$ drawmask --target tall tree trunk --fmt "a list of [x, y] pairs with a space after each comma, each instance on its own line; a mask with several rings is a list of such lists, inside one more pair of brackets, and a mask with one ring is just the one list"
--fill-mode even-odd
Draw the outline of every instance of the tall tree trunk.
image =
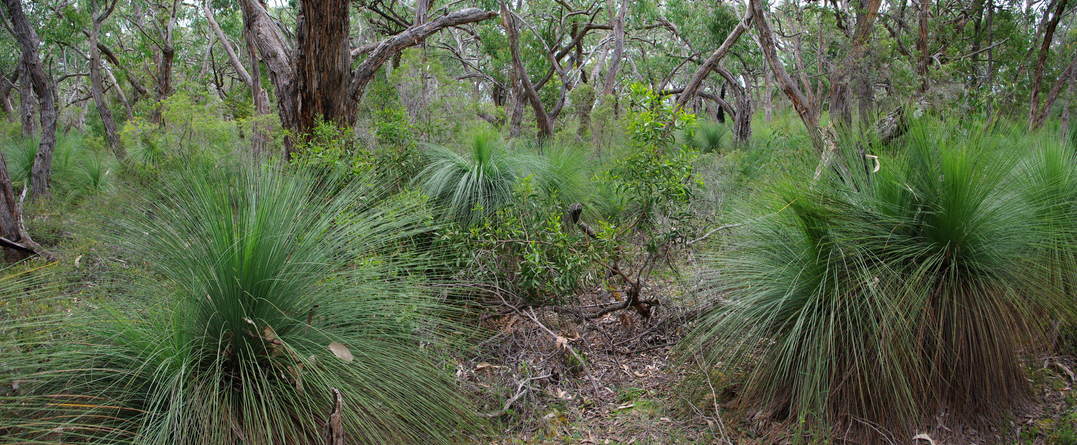
[[241, 79], [251, 90], [254, 109], [254, 122], [252, 130], [252, 152], [256, 154], [264, 153], [270, 138], [263, 122], [263, 116], [269, 113], [269, 104], [267, 92], [261, 87], [260, 67], [253, 35], [248, 29], [244, 29], [244, 37], [247, 48], [247, 54], [251, 64], [251, 71], [246, 69], [227, 35], [223, 32], [215, 18], [209, 0], [205, 0], [202, 4], [203, 12], [212, 30], [224, 48], [230, 62]]
[[928, 25], [931, 2], [931, 0], [920, 0], [918, 5], [918, 35], [916, 43], [916, 47], [918, 55], [917, 72], [921, 80], [921, 82], [919, 90], [921, 94], [926, 93], [930, 87], [928, 71], [930, 59], [928, 40]]
[[250, 33], [245, 33], [247, 44], [248, 55], [251, 62], [251, 70], [250, 74], [251, 80], [250, 86], [252, 93], [255, 115], [253, 132], [252, 137], [252, 152], [258, 155], [267, 153], [271, 137], [265, 118], [270, 112], [268, 95], [266, 89], [262, 87], [260, 63], [257, 57], [256, 49], [252, 41], [252, 37]]
[[751, 124], [752, 111], [751, 97], [749, 93], [751, 86], [747, 82], [747, 77], [742, 74], [742, 79], [746, 79], [744, 87], [740, 83], [729, 71], [719, 66], [716, 71], [726, 80], [726, 84], [732, 92], [734, 96], [734, 106], [736, 111], [733, 115], [733, 130], [734, 142], [739, 145], [747, 144], [750, 139], [752, 133]]
[[153, 112], [153, 118], [159, 125], [164, 123], [160, 113], [160, 104], [171, 95], [174, 89], [172, 83], [173, 66], [175, 57], [174, 34], [180, 0], [174, 0], [168, 17], [165, 22], [160, 24], [161, 35], [158, 43], [159, 51], [155, 56], [157, 69], [156, 76], [157, 83], [156, 88], [156, 99], [159, 107]]
[[35, 197], [48, 196], [55, 137], [57, 114], [55, 103], [55, 90], [51, 79], [44, 70], [38, 54], [40, 40], [23, 12], [20, 0], [4, 0], [12, 26], [12, 30], [22, 49], [22, 62], [28, 70], [23, 74], [28, 74], [27, 78], [32, 82], [33, 89], [38, 98], [41, 132], [40, 141], [31, 170], [31, 191]]
[[28, 138], [33, 136], [35, 132], [34, 109], [37, 105], [37, 101], [34, 95], [32, 82], [26, 65], [22, 63], [20, 58], [19, 69], [20, 73], [19, 90], [20, 98], [19, 115], [21, 126], [23, 136]]
[[1054, 83], [1048, 94], [1046, 99], [1042, 105], [1033, 102], [1033, 111], [1029, 118], [1029, 130], [1036, 130], [1042, 126], [1056, 101], [1060, 95], [1064, 87], [1068, 86], [1073, 77], [1073, 73], [1077, 70], [1077, 49], [1075, 49], [1070, 62]]
[[773, 92], [771, 86], [771, 82], [772, 76], [771, 71], [765, 69], [763, 74], [764, 80], [764, 84], [761, 93], [764, 111], [764, 118], [766, 122], [771, 122], [773, 118]]
[[[102, 68], [101, 53], [97, 44], [99, 40], [101, 25], [113, 11], [116, 1], [114, 0], [108, 8], [98, 16], [93, 17], [89, 35], [90, 56], [89, 65], [89, 75], [91, 82], [91, 93], [105, 130], [107, 142], [117, 158], [123, 160], [126, 156], [126, 152], [119, 137], [116, 124], [104, 94], [103, 80], [101, 72]], [[117, 89], [121, 88], [117, 85]]]
[[[268, 75], [276, 90], [278, 113], [283, 128], [295, 132], [298, 128], [299, 103], [295, 83], [295, 72], [292, 63], [292, 50], [287, 44], [283, 34], [258, 0], [239, 0], [243, 14], [245, 32], [249, 34], [261, 61], [265, 63], [269, 71]], [[294, 142], [291, 137], [286, 135], [284, 139], [285, 151], [285, 159], [290, 159], [294, 146]]]
[[545, 109], [527, 73], [520, 57], [518, 46], [518, 33], [515, 16], [502, 1], [501, 5], [502, 23], [508, 37], [511, 56], [517, 80], [524, 96], [532, 108], [535, 115], [539, 138], [544, 139], [552, 135], [553, 129], [551, 118]]
[[[1044, 35], [1040, 46], [1032, 79], [1028, 122], [1030, 128], [1035, 128], [1042, 124], [1042, 116], [1046, 114], [1053, 100], [1049, 100], [1042, 110], [1040, 106], [1040, 92], [1046, 62], [1057, 26], [1069, 0], [1054, 0], [1053, 4], [1049, 6], [1045, 13], [1044, 22]], [[1052, 15], [1052, 5], [1055, 9]], [[1059, 78], [1066, 78], [1065, 74]]]
[[331, 0], [311, 1], [300, 1], [300, 13], [298, 21], [296, 64], [297, 84], [300, 106], [298, 118], [299, 129], [305, 132], [313, 129], [318, 119], [323, 119], [348, 128], [354, 124], [357, 102], [340, 92], [346, 91], [351, 81], [351, 58], [348, 38], [349, 24], [349, 0]]
[[628, 2], [631, 0], [621, 0], [616, 16], [611, 17], [612, 26], [613, 50], [609, 67], [603, 85], [602, 93], [599, 97], [599, 101], [604, 101], [606, 96], [611, 95], [614, 89], [622, 60], [624, 52], [625, 34], [624, 25]]
[[826, 146], [819, 124], [819, 110], [813, 109], [804, 93], [797, 86], [787, 72], [777, 54], [773, 34], [765, 18], [764, 12], [761, 4], [762, 0], [750, 0], [749, 5], [753, 14], [753, 21], [758, 31], [758, 42], [766, 62], [782, 90], [791, 101], [794, 109], [800, 117], [808, 132], [811, 141], [817, 152], [821, 154], [826, 151]]

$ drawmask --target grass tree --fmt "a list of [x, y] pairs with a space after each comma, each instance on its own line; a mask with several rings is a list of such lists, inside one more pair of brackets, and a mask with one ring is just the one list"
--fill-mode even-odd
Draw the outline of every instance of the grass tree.
[[423, 266], [423, 254], [408, 254], [408, 238], [423, 231], [423, 214], [413, 199], [371, 199], [377, 191], [346, 186], [330, 195], [305, 176], [251, 168], [238, 172], [200, 173], [169, 182], [138, 205], [117, 226], [117, 238], [131, 265], [144, 268], [149, 280], [121, 284], [114, 300], [97, 307], [80, 307], [56, 329], [51, 348], [42, 348], [41, 370], [23, 378], [23, 393], [6, 407], [0, 429], [20, 440], [155, 444], [406, 443], [445, 443], [479, 424], [434, 351], [443, 346], [445, 308], [432, 297], [414, 268]]
[[853, 181], [824, 178], [810, 187], [792, 181], [761, 202], [764, 214], [743, 227], [742, 238], [715, 258], [707, 275], [708, 291], [719, 301], [696, 329], [691, 345], [704, 348], [713, 360], [748, 369], [750, 377], [741, 396], [762, 411], [796, 421], [800, 428], [851, 429], [869, 437], [882, 432], [903, 434], [943, 408], [954, 418], [972, 422], [997, 420], [1027, 395], [1028, 385], [1020, 360], [1023, 351], [1046, 330], [1043, 314], [1058, 314], [1062, 293], [1038, 280], [1036, 260], [1048, 255], [1073, 255], [1073, 243], [1042, 249], [1040, 241], [1057, 233], [1060, 215], [1037, 214], [1012, 177], [1018, 162], [991, 137], [912, 130], [902, 157], [883, 160], [879, 173]]
[[538, 159], [528, 153], [510, 151], [496, 133], [479, 131], [472, 136], [467, 147], [467, 152], [462, 154], [449, 148], [438, 146], [430, 146], [428, 152], [430, 162], [418, 177], [423, 178], [419, 185], [441, 208], [445, 218], [467, 225], [475, 223], [492, 213], [512, 199], [513, 190], [519, 179], [540, 170]]

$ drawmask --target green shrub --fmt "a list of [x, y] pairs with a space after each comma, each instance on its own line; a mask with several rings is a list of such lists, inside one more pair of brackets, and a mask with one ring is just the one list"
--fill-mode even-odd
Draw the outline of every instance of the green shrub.
[[510, 201], [479, 222], [466, 227], [459, 226], [447, 228], [438, 239], [438, 246], [454, 253], [449, 256], [457, 259], [456, 270], [466, 271], [468, 281], [483, 284], [492, 284], [497, 292], [510, 294], [520, 298], [527, 304], [555, 304], [564, 302], [586, 284], [593, 282], [598, 260], [606, 256], [613, 237], [612, 228], [603, 224], [599, 231], [600, 241], [591, 241], [569, 221], [565, 221], [567, 208], [557, 196], [540, 191], [530, 178], [526, 178], [517, 185]]
[[944, 408], [953, 419], [965, 421], [995, 421], [1026, 396], [1028, 388], [1019, 354], [1044, 333], [1043, 314], [1059, 310], [1059, 293], [1040, 286], [1028, 259], [1044, 234], [1011, 180], [1015, 163], [1010, 151], [1000, 150], [990, 138], [912, 129], [902, 158], [882, 160], [882, 171], [868, 179], [843, 180], [828, 176], [809, 186], [804, 178], [791, 180], [763, 202], [764, 215], [746, 221], [739, 239], [709, 265], [707, 292], [720, 300], [695, 331], [690, 344], [703, 347], [723, 366], [749, 365], [752, 373], [742, 397], [769, 413], [795, 419], [798, 431], [841, 427], [874, 437], [877, 428], [902, 438], [914, 426]]
[[116, 300], [101, 307], [80, 307], [55, 328], [51, 345], [38, 346], [40, 371], [25, 379], [23, 396], [5, 406], [0, 427], [10, 439], [116, 443], [167, 444], [241, 443], [250, 444], [310, 443], [324, 441], [325, 424], [334, 408], [334, 390], [341, 393], [340, 417], [347, 443], [446, 443], [479, 425], [434, 351], [442, 346], [444, 308], [433, 298], [415, 270], [426, 267], [417, 255], [406, 255], [404, 240], [427, 230], [415, 200], [372, 200], [375, 189], [344, 186], [329, 196], [316, 180], [254, 167], [243, 171], [220, 170], [179, 176], [140, 202], [118, 227], [117, 238], [131, 266], [145, 268], [145, 281], [121, 284]]

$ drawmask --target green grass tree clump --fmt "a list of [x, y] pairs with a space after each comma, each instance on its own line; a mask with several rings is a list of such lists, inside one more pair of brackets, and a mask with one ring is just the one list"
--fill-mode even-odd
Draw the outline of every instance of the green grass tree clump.
[[1028, 395], [1028, 383], [1021, 364], [1021, 354], [1046, 332], [1048, 315], [1058, 314], [1062, 292], [1039, 279], [1038, 260], [1046, 255], [1073, 255], [1073, 243], [1042, 250], [1040, 241], [1054, 232], [1060, 216], [1042, 215], [1040, 223], [1013, 176], [1018, 162], [991, 137], [971, 135], [944, 136], [946, 132], [912, 130], [902, 156], [882, 161], [880, 172], [854, 178], [825, 177], [811, 185], [791, 180], [760, 204], [767, 212], [745, 223], [741, 236], [709, 266], [706, 289], [719, 301], [694, 332], [690, 345], [703, 348], [721, 366], [746, 367], [751, 375], [741, 396], [764, 413], [794, 421], [801, 433], [853, 430], [868, 437], [893, 433], [899, 440], [928, 417], [945, 409], [951, 418], [977, 423], [998, 420]]
[[519, 179], [542, 170], [540, 160], [527, 153], [510, 151], [496, 133], [480, 131], [471, 136], [466, 153], [462, 154], [447, 147], [430, 146], [428, 152], [430, 162], [418, 177], [423, 179], [418, 185], [441, 207], [445, 218], [467, 225], [474, 224], [496, 211], [512, 199], [514, 188]]
[[244, 171], [199, 172], [171, 180], [136, 206], [118, 225], [117, 236], [131, 266], [145, 268], [146, 282], [120, 284], [114, 301], [77, 308], [56, 327], [50, 343], [26, 349], [42, 357], [34, 373], [21, 376], [21, 394], [3, 405], [0, 429], [16, 440], [144, 444], [245, 444], [328, 443], [326, 437], [340, 431], [346, 443], [447, 443], [479, 424], [436, 351], [450, 346], [443, 335], [449, 310], [432, 297], [417, 270], [425, 266], [425, 256], [411, 249], [410, 237], [426, 230], [420, 201], [393, 198], [371, 199], [378, 190], [345, 186], [328, 195], [315, 179], [250, 166]]

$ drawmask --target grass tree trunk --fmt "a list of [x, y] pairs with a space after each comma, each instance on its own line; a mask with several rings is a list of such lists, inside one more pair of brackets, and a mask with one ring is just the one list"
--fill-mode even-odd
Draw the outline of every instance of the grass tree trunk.
[[22, 9], [21, 0], [4, 0], [13, 33], [22, 50], [22, 62], [26, 69], [27, 78], [30, 82], [38, 99], [41, 130], [40, 141], [31, 170], [31, 191], [35, 197], [46, 196], [49, 192], [49, 187], [55, 138], [57, 114], [53, 81], [45, 72], [37, 50], [41, 42]]

